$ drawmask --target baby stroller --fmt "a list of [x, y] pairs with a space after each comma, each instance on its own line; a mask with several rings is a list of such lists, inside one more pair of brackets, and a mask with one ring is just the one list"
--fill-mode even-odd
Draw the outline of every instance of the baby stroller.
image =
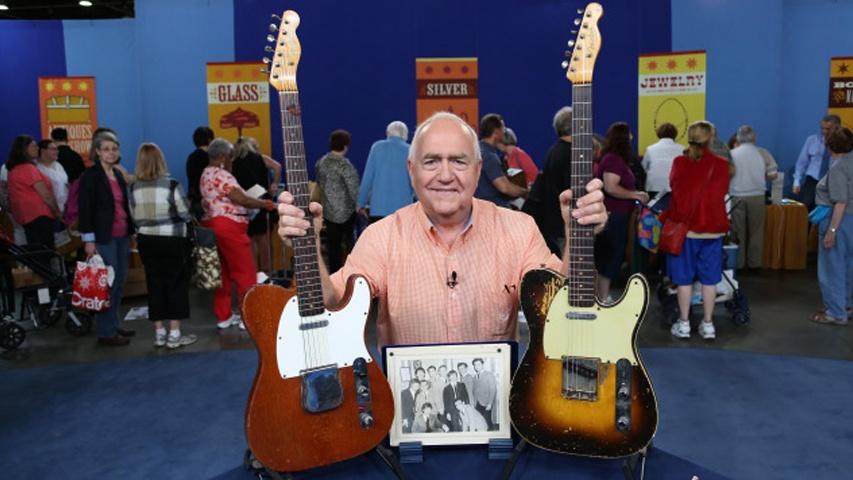
[[[19, 246], [9, 239], [4, 233], [0, 231], [0, 256], [4, 257], [2, 263], [3, 275], [0, 275], [0, 286], [2, 290], [2, 316], [0, 320], [0, 347], [8, 350], [17, 348], [25, 340], [25, 331], [15, 320], [15, 292], [21, 293], [21, 307], [18, 322], [30, 319], [36, 329], [53, 325], [65, 316], [65, 327], [69, 334], [79, 337], [86, 334], [92, 329], [92, 319], [89, 313], [70, 309], [71, 287], [63, 258], [53, 250], [38, 246], [29, 245]], [[25, 278], [20, 287], [16, 288], [12, 267], [17, 264], [30, 270], [18, 270]]]
[[[733, 323], [737, 326], [746, 326], [752, 321], [748, 301], [733, 274], [736, 263], [737, 250], [723, 246], [723, 262], [722, 280], [717, 286], [717, 292], [716, 303], [723, 303]], [[657, 290], [658, 297], [661, 304], [662, 320], [667, 328], [677, 321], [680, 315], [676, 293], [676, 288], [664, 274], [662, 281]], [[648, 207], [656, 219], [668, 207], [671, 193], [667, 192], [659, 195], [649, 203]], [[690, 306], [702, 303], [701, 293], [695, 292]], [[731, 196], [726, 195], [727, 213], [730, 217], [732, 206]]]

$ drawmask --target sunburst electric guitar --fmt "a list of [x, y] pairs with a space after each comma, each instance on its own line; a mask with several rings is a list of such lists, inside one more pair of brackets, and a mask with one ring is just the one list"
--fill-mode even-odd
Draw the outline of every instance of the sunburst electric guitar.
[[[636, 347], [636, 337], [648, 305], [648, 284], [642, 275], [632, 276], [622, 297], [613, 305], [603, 306], [595, 298], [594, 237], [593, 227], [579, 224], [572, 218], [568, 247], [571, 261], [567, 279], [548, 269], [532, 270], [524, 276], [521, 288], [521, 304], [530, 328], [529, 347], [513, 378], [509, 402], [512, 424], [524, 439], [538, 447], [556, 452], [608, 458], [627, 456], [639, 452], [649, 444], [656, 430], [658, 414], [654, 392]], [[571, 187], [573, 192], [584, 192], [586, 183], [592, 178], [592, 101], [591, 88], [593, 69], [601, 44], [597, 23], [603, 13], [601, 5], [590, 2], [578, 23], [578, 33], [568, 65], [567, 77], [572, 83], [573, 110]]]
[[[387, 435], [393, 420], [394, 406], [390, 387], [379, 366], [370, 355], [364, 341], [366, 323], [371, 303], [371, 292], [368, 282], [362, 277], [350, 277], [341, 305], [333, 311], [325, 309], [318, 265], [319, 260], [313, 226], [304, 237], [294, 238], [296, 295], [280, 287], [265, 285], [256, 286], [248, 292], [243, 304], [243, 318], [259, 352], [259, 366], [246, 408], [245, 429], [249, 446], [256, 458], [268, 469], [291, 472], [304, 470], [355, 457], [372, 449]], [[295, 205], [305, 210], [308, 219], [309, 191], [296, 74], [301, 48], [295, 32], [300, 20], [294, 11], [285, 11], [278, 30], [273, 57], [270, 63], [270, 82], [279, 93], [288, 190], [295, 196]]]

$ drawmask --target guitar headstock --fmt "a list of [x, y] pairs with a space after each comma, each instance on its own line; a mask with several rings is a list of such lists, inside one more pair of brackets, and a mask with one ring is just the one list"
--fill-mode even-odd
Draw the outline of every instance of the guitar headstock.
[[590, 84], [592, 80], [594, 65], [601, 47], [601, 37], [598, 27], [598, 21], [603, 15], [603, 7], [598, 3], [593, 2], [588, 4], [582, 13], [582, 17], [575, 20], [574, 24], [577, 28], [577, 39], [568, 43], [573, 49], [568, 61], [563, 64], [567, 66], [567, 79], [574, 84]]
[[[273, 54], [272, 59], [264, 57], [264, 63], [268, 64], [269, 82], [277, 91], [297, 91], [296, 73], [301, 54], [301, 46], [296, 34], [296, 30], [300, 22], [300, 16], [294, 11], [288, 10], [283, 13], [281, 17], [272, 16], [276, 19], [280, 19], [280, 25], [270, 24], [270, 33], [267, 37], [268, 42], [275, 42], [273, 46], [268, 45], [265, 50]], [[278, 32], [277, 37], [272, 34]]]

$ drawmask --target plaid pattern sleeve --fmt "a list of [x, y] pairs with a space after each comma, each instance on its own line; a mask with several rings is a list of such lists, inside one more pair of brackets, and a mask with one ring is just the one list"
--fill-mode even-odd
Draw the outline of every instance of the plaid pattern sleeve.
[[129, 202], [132, 216], [140, 234], [156, 236], [166, 236], [187, 237], [186, 224], [189, 220], [187, 203], [179, 183], [170, 177], [162, 177], [157, 179], [148, 181], [136, 181], [131, 185]]

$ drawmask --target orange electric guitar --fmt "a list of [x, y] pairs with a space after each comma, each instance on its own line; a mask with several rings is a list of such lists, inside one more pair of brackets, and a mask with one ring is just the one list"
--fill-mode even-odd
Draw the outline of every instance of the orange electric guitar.
[[[532, 270], [523, 277], [521, 288], [521, 304], [530, 328], [529, 347], [513, 378], [509, 401], [512, 424], [522, 437], [538, 447], [557, 452], [599, 457], [621, 457], [639, 453], [650, 443], [656, 430], [658, 415], [654, 392], [636, 346], [636, 337], [648, 305], [648, 284], [641, 274], [630, 277], [624, 295], [613, 305], [603, 305], [595, 299], [594, 234], [592, 226], [579, 224], [572, 218], [570, 237], [567, 241], [570, 261], [569, 277], [564, 278], [552, 270]], [[568, 65], [567, 77], [572, 83], [573, 104], [571, 186], [573, 192], [582, 192], [592, 177], [592, 77], [594, 64], [602, 44], [597, 24], [604, 11], [600, 4], [590, 2], [578, 22], [578, 34]]]
[[[372, 297], [368, 282], [362, 277], [350, 277], [341, 305], [333, 311], [325, 309], [318, 265], [319, 261], [313, 226], [304, 237], [294, 238], [296, 294], [276, 286], [259, 285], [248, 291], [243, 306], [243, 319], [258, 348], [259, 366], [246, 408], [245, 427], [249, 447], [258, 461], [271, 470], [293, 472], [326, 465], [357, 456], [374, 448], [389, 433], [394, 413], [393, 397], [387, 380], [365, 345], [364, 332]], [[309, 192], [296, 73], [302, 49], [295, 33], [300, 20], [295, 11], [285, 11], [276, 36], [270, 35], [275, 44], [269, 67], [269, 81], [279, 94], [288, 191], [294, 195], [295, 205], [308, 212]]]

